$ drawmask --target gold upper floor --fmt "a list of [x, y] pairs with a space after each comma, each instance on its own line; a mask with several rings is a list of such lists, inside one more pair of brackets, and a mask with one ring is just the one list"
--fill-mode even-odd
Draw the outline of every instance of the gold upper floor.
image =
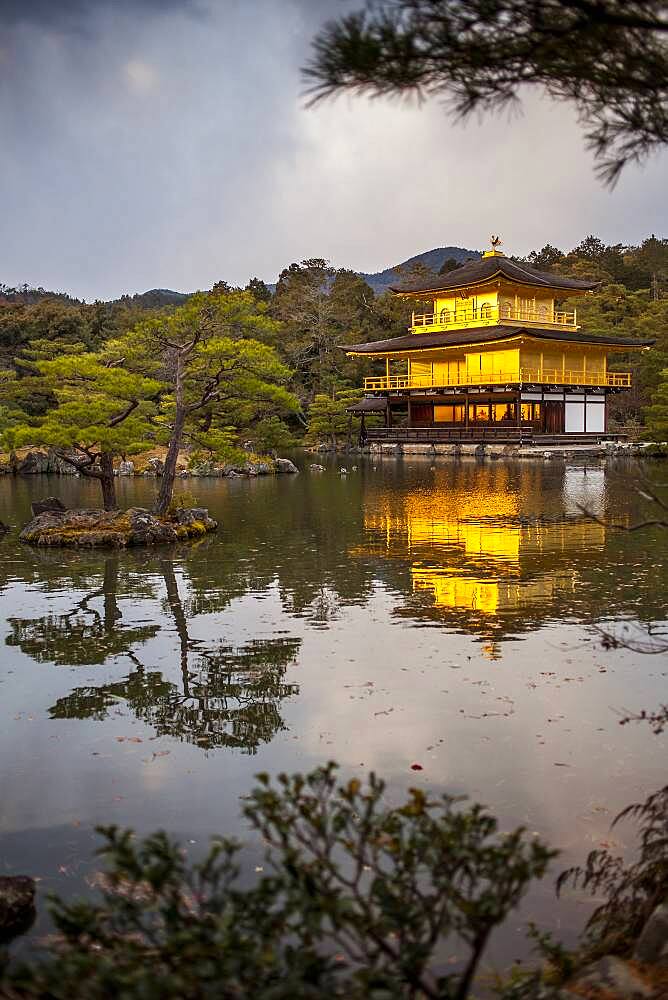
[[502, 325], [575, 331], [579, 328], [577, 321], [577, 310], [560, 308], [552, 290], [526, 287], [503, 281], [469, 291], [465, 289], [440, 294], [433, 299], [433, 307], [430, 312], [420, 313], [413, 312], [409, 329], [415, 334]]

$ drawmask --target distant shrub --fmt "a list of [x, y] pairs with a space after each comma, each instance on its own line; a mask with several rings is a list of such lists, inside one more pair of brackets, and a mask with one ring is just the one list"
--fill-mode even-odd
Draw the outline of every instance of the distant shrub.
[[249, 432], [249, 437], [253, 444], [255, 451], [259, 454], [270, 455], [282, 449], [289, 449], [295, 445], [296, 439], [284, 421], [275, 415], [258, 420]]
[[198, 498], [191, 492], [186, 489], [177, 493], [173, 496], [168, 509], [168, 514], [175, 514], [177, 511], [192, 508], [199, 506]]
[[646, 440], [662, 443], [668, 441], [668, 368], [660, 373], [661, 380], [652, 398], [652, 405], [646, 408], [645, 413], [647, 428], [644, 436]]
[[659, 443], [657, 442], [652, 442], [646, 447], [642, 449], [642, 458], [652, 458], [663, 459], [668, 458], [668, 442]]
[[595, 909], [587, 924], [583, 948], [593, 956], [611, 953], [622, 954], [630, 949], [656, 906], [668, 899], [668, 785], [648, 797], [644, 802], [630, 805], [615, 818], [613, 826], [625, 819], [632, 818], [638, 821], [640, 836], [639, 856], [633, 864], [625, 865], [622, 858], [611, 854], [607, 849], [591, 851], [584, 867], [574, 867], [563, 873], [558, 880], [558, 890], [567, 884], [587, 890], [590, 894], [606, 900]]

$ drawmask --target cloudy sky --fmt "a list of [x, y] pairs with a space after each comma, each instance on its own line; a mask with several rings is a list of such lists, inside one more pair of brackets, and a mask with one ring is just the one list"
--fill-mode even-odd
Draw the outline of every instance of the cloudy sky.
[[650, 233], [668, 235], [667, 156], [655, 157], [645, 168], [629, 168], [612, 193], [596, 181], [572, 109], [531, 98], [520, 117], [497, 116], [455, 127], [436, 103], [421, 106], [343, 98], [314, 110], [306, 108], [298, 69], [308, 57], [310, 39], [321, 22], [353, 4], [345, 0], [0, 0], [0, 188], [2, 192], [0, 282], [35, 284], [91, 299], [163, 286], [183, 290], [209, 287], [216, 279], [242, 284], [255, 274], [271, 282], [283, 266], [309, 256], [325, 256], [338, 265], [373, 272], [437, 245], [484, 246], [490, 231], [501, 232], [509, 252], [525, 253], [549, 242], [568, 249], [591, 231], [611, 242], [635, 243]]

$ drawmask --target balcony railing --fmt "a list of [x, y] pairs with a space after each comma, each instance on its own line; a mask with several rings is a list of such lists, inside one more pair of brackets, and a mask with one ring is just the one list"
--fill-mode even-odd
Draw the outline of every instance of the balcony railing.
[[450, 310], [444, 308], [437, 313], [413, 314], [410, 329], [418, 333], [468, 327], [472, 325], [495, 325], [506, 322], [511, 324], [520, 323], [539, 326], [577, 327], [577, 310], [570, 311], [556, 310], [546, 306], [542, 306], [535, 310], [516, 308], [509, 305], [495, 306], [484, 304], [479, 307], [463, 307]]
[[365, 378], [364, 389], [368, 391], [460, 387], [479, 385], [531, 384], [576, 385], [629, 388], [631, 384], [631, 372], [591, 372], [580, 370], [522, 368], [513, 372], [469, 372], [455, 378], [435, 375], [394, 375]]

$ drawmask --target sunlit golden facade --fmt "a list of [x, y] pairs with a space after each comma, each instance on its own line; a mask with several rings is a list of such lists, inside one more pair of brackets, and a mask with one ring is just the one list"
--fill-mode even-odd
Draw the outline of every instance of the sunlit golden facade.
[[367, 395], [360, 409], [384, 414], [384, 428], [375, 428], [369, 435], [380, 440], [429, 441], [486, 438], [511, 440], [543, 435], [603, 434], [607, 431], [606, 396], [631, 386], [631, 374], [609, 366], [609, 356], [638, 347], [647, 347], [649, 342], [585, 334], [578, 325], [576, 308], [568, 302], [591, 291], [594, 283], [552, 275], [519, 264], [494, 249], [474, 261], [418, 287], [393, 289], [399, 296], [433, 304], [428, 312], [413, 312], [408, 334], [391, 340], [351, 346], [348, 354], [367, 357], [382, 370], [365, 378], [364, 387]]

